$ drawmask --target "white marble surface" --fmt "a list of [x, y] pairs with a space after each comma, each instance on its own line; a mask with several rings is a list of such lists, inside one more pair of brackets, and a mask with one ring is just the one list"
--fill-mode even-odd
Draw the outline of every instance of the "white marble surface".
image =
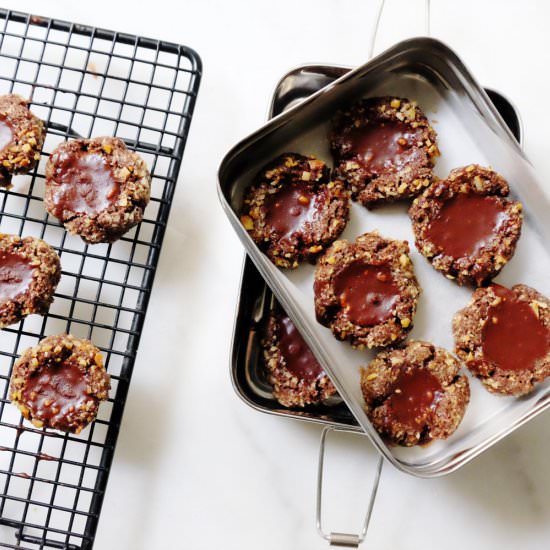
[[[96, 543], [96, 549], [127, 548], [143, 550], [152, 548], [306, 550], [326, 547], [315, 532], [313, 522], [315, 479], [319, 428], [263, 415], [242, 404], [234, 393], [229, 380], [228, 357], [243, 250], [227, 224], [216, 197], [216, 170], [223, 155], [230, 146], [263, 122], [272, 87], [285, 70], [312, 61], [354, 65], [365, 61], [377, 2], [362, 0], [323, 0], [263, 2], [187, 0], [177, 1], [92, 2], [23, 0], [3, 0], [6, 7], [188, 44], [198, 50], [204, 62], [204, 77], [134, 375]], [[411, 550], [480, 548], [500, 550], [547, 548], [550, 535], [550, 441], [549, 414], [544, 414], [453, 476], [433, 481], [417, 480], [386, 467], [365, 548]], [[541, 1], [432, 0], [432, 34], [452, 45], [481, 82], [504, 92], [518, 105], [525, 124], [525, 149], [544, 178], [550, 175], [548, 94], [549, 4]], [[353, 529], [365, 506], [374, 452], [357, 437], [335, 435], [327, 463], [330, 527], [338, 530]], [[382, 20], [377, 52], [404, 37], [423, 33], [423, 0], [390, 0]]]

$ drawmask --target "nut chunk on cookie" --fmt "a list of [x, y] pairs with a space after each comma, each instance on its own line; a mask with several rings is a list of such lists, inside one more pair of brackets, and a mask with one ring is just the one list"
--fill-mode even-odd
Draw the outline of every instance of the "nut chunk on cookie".
[[461, 364], [455, 357], [445, 350], [427, 342], [412, 341], [401, 348], [381, 352], [367, 367], [361, 370], [361, 387], [365, 402], [365, 412], [375, 428], [383, 437], [393, 443], [404, 446], [410, 446], [427, 443], [434, 439], [446, 439], [456, 430], [463, 417], [470, 398], [470, 391], [467, 377], [459, 374]]
[[435, 183], [420, 196], [414, 200], [409, 212], [412, 221], [418, 250], [432, 263], [433, 267], [450, 279], [456, 279], [459, 285], [469, 284], [480, 286], [494, 278], [513, 255], [521, 232], [522, 222], [522, 204], [508, 198], [509, 187], [504, 178], [492, 170], [476, 165], [469, 166], [452, 170], [447, 179]]
[[69, 232], [80, 235], [82, 239], [90, 244], [115, 241], [143, 219], [144, 210], [150, 199], [151, 178], [146, 163], [139, 155], [127, 149], [125, 143], [121, 139], [110, 137], [72, 140], [61, 144], [52, 153], [46, 167], [46, 184], [44, 201], [47, 211], [61, 222]]
[[336, 241], [320, 259], [315, 275], [314, 287], [316, 316], [320, 323], [330, 328], [337, 339], [350, 341], [353, 346], [359, 348], [391, 345], [403, 340], [412, 327], [420, 290], [409, 255], [409, 248], [407, 242], [383, 238], [376, 231], [360, 235], [353, 244], [343, 240]]
[[54, 292], [60, 279], [61, 271], [60, 260], [55, 250], [42, 240], [31, 237], [22, 238], [18, 236], [0, 233], [0, 328], [17, 323], [29, 314], [45, 314], [53, 300]]
[[495, 283], [485, 288], [479, 288], [473, 294], [471, 303], [455, 315], [453, 324], [456, 352], [460, 358], [464, 360], [468, 368], [483, 384], [489, 392], [506, 395], [523, 395], [533, 391], [535, 384], [550, 376], [550, 301], [536, 290], [525, 285], [518, 284], [509, 289]]
[[390, 97], [375, 97], [360, 101], [348, 109], [340, 110], [334, 117], [330, 140], [337, 175], [345, 181], [352, 193], [352, 198], [369, 208], [385, 202], [390, 202], [415, 196], [431, 183], [434, 159], [439, 153], [436, 143], [436, 134], [424, 114], [415, 102], [404, 98]]
[[27, 101], [18, 95], [10, 94], [0, 96], [0, 187], [10, 188], [12, 176], [16, 174], [27, 173], [33, 169], [39, 160], [41, 151], [45, 137], [45, 127], [43, 122], [29, 110]]
[[304, 260], [313, 260], [342, 233], [349, 218], [349, 195], [342, 182], [330, 181], [330, 171], [323, 161], [294, 153], [286, 153], [277, 158], [261, 170], [251, 187], [246, 191], [242, 210], [241, 221], [256, 243], [278, 267], [295, 268]]
[[266, 335], [262, 342], [265, 362], [269, 375], [269, 380], [273, 387], [273, 396], [285, 407], [301, 407], [318, 404], [336, 393], [336, 389], [324, 371], [288, 316], [279, 310], [271, 312], [267, 326]]
[[110, 378], [105, 370], [101, 353], [90, 341], [77, 338], [71, 335], [62, 334], [48, 337], [40, 341], [36, 347], [27, 349], [15, 363], [10, 386], [11, 401], [19, 408], [24, 417], [40, 428], [44, 427], [77, 434], [96, 418], [100, 402], [107, 399], [110, 386]]

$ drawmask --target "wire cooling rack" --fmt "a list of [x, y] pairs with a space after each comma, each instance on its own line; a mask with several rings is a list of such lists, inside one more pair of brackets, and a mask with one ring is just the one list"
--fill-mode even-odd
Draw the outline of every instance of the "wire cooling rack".
[[[13, 177], [14, 189], [0, 192], [0, 231], [43, 238], [60, 253], [63, 275], [48, 316], [32, 316], [0, 333], [0, 548], [45, 548], [88, 549], [92, 547], [146, 310], [199, 84], [202, 63], [196, 53], [183, 46], [0, 9], [0, 94], [14, 92], [31, 99], [31, 109], [47, 123], [48, 132], [40, 163], [31, 175]], [[116, 135], [144, 157], [152, 171], [152, 197], [143, 222], [115, 243], [87, 246], [78, 237], [67, 234], [55, 219], [48, 216], [43, 206], [44, 170], [49, 152], [67, 138]], [[77, 436], [37, 429], [22, 419], [17, 409], [9, 404], [9, 379], [14, 361], [24, 349], [37, 343], [43, 336], [64, 332], [90, 339], [103, 350], [112, 385], [109, 401], [101, 405], [97, 421]]]

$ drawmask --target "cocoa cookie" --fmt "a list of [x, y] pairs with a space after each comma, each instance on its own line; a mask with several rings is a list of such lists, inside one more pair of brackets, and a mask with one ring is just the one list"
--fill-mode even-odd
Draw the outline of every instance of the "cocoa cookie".
[[269, 380], [273, 387], [273, 395], [284, 407], [300, 407], [317, 404], [335, 394], [336, 390], [328, 377], [288, 316], [283, 311], [271, 312], [267, 325], [265, 337], [262, 342], [265, 364], [269, 374]]
[[453, 169], [448, 178], [435, 183], [420, 196], [415, 199], [409, 211], [418, 250], [431, 262], [434, 267], [450, 279], [456, 279], [459, 285], [470, 284], [479, 286], [494, 278], [513, 255], [521, 232], [522, 222], [522, 204], [508, 198], [509, 187], [504, 178], [492, 170], [476, 165]]
[[0, 329], [16, 323], [32, 313], [45, 314], [53, 300], [54, 292], [60, 279], [61, 271], [60, 260], [55, 250], [42, 240], [31, 237], [22, 238], [18, 236], [0, 233]]
[[409, 255], [409, 248], [407, 242], [383, 238], [376, 231], [360, 235], [353, 244], [345, 240], [336, 241], [319, 260], [315, 274], [314, 287], [316, 316], [320, 323], [330, 328], [338, 340], [350, 340], [352, 346], [359, 348], [394, 345], [404, 339], [412, 327], [420, 290]]
[[149, 202], [151, 179], [146, 163], [138, 154], [128, 150], [123, 141], [113, 137], [100, 137], [91, 139], [77, 139], [62, 143], [52, 152], [46, 167], [46, 181], [44, 201], [47, 211], [61, 222], [69, 232], [80, 235], [82, 239], [90, 244], [115, 241], [134, 226], [141, 222], [145, 208]]
[[95, 420], [100, 402], [107, 399], [110, 386], [110, 378], [105, 370], [101, 353], [90, 341], [77, 338], [71, 335], [62, 334], [48, 337], [40, 341], [36, 347], [27, 349], [15, 363], [10, 384], [10, 399], [20, 410], [23, 416], [39, 428], [45, 427], [78, 434], [91, 422]]
[[17, 95], [10, 94], [0, 96], [0, 187], [10, 189], [12, 176], [16, 174], [27, 173], [32, 170], [40, 159], [40, 154], [45, 137], [45, 127], [43, 122], [29, 110], [28, 101]]
[[436, 141], [436, 133], [421, 110], [416, 103], [405, 98], [389, 97], [377, 97], [362, 100], [350, 108], [339, 111], [334, 118], [330, 139], [330, 144], [334, 159], [336, 174], [346, 181], [354, 199], [370, 209], [382, 203], [390, 202], [415, 196], [431, 183], [434, 159], [439, 153]]
[[323, 161], [294, 153], [285, 153], [263, 168], [257, 176], [254, 184], [246, 191], [242, 210], [241, 221], [255, 242], [277, 266], [295, 269], [302, 260], [312, 261], [341, 234], [349, 218], [349, 195], [341, 181], [331, 181], [329, 169]]
[[468, 368], [483, 384], [486, 389], [493, 393], [508, 395], [523, 395], [532, 391], [536, 383], [540, 382], [550, 375], [550, 300], [534, 289], [522, 284], [516, 285], [509, 289], [495, 283], [485, 288], [479, 288], [473, 294], [471, 303], [456, 314], [453, 320], [453, 330], [457, 355], [465, 362]]
[[365, 368], [361, 369], [361, 387], [365, 402], [365, 412], [375, 428], [382, 436], [391, 442], [399, 445], [410, 446], [427, 443], [434, 439], [446, 439], [456, 430], [463, 417], [470, 398], [470, 391], [467, 377], [459, 374], [461, 364], [455, 357], [445, 350], [423, 341], [410, 341], [404, 347], [382, 352]]

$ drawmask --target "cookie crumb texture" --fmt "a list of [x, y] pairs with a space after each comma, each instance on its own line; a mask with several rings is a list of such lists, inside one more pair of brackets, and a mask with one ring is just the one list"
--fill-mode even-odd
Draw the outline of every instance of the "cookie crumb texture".
[[61, 275], [61, 267], [59, 258], [54, 249], [42, 240], [31, 237], [22, 238], [14, 235], [0, 233], [0, 328], [17, 323], [29, 314], [46, 314], [53, 300], [53, 296]]
[[28, 101], [16, 94], [0, 95], [0, 187], [10, 189], [12, 176], [18, 174], [27, 173], [33, 169], [40, 159], [40, 153], [44, 142], [46, 130], [43, 121], [29, 110]]
[[381, 347], [396, 344], [405, 339], [412, 327], [420, 290], [409, 254], [409, 248], [407, 242], [383, 238], [376, 231], [360, 235], [353, 244], [345, 240], [336, 241], [320, 259], [315, 273], [314, 288], [316, 318], [322, 324], [330, 328], [338, 340], [350, 340], [352, 346], [359, 348]]
[[409, 211], [418, 250], [445, 276], [461, 285], [482, 286], [496, 276], [513, 255], [521, 233], [522, 221], [522, 204], [508, 198], [509, 186], [504, 178], [492, 170], [476, 165], [470, 165], [452, 170], [448, 178], [435, 183], [420, 196], [415, 199]]
[[506, 395], [524, 395], [534, 390], [536, 384], [542, 381], [550, 375], [550, 300], [532, 288], [521, 284], [516, 285], [509, 289], [497, 284], [493, 284], [485, 288], [479, 288], [473, 294], [470, 304], [456, 314], [453, 320], [453, 329], [456, 353], [464, 361], [471, 373], [481, 381], [486, 389], [492, 393]]
[[38, 428], [44, 427], [77, 434], [96, 418], [100, 402], [107, 399], [110, 386], [110, 378], [103, 365], [103, 359], [99, 349], [89, 341], [65, 334], [46, 337], [35, 347], [27, 349], [15, 363], [11, 379], [10, 388], [11, 401], [18, 407], [24, 417], [29, 420]]
[[80, 139], [67, 141], [58, 146], [51, 155], [46, 166], [46, 183], [44, 200], [47, 211], [58, 219], [70, 233], [80, 235], [84, 241], [91, 244], [115, 241], [134, 226], [142, 221], [145, 208], [150, 200], [151, 177], [145, 161], [136, 153], [129, 150], [121, 139], [110, 137], [99, 137], [91, 139]]
[[382, 203], [391, 202], [416, 196], [432, 182], [434, 158], [440, 154], [436, 142], [436, 133], [421, 110], [416, 103], [405, 98], [389, 97], [376, 97], [360, 101], [348, 109], [339, 111], [334, 118], [330, 138], [331, 150], [334, 158], [336, 174], [346, 182], [353, 198], [368, 208], [374, 207]]
[[304, 260], [312, 261], [342, 233], [349, 218], [349, 195], [342, 181], [330, 181], [330, 170], [322, 160], [293, 153], [287, 153], [280, 156], [261, 170], [252, 186], [246, 191], [242, 209], [241, 221], [254, 241], [268, 256], [275, 265], [285, 268], [295, 268]]
[[435, 439], [445, 439], [455, 432], [463, 417], [470, 398], [470, 391], [467, 377], [458, 373], [462, 365], [454, 356], [445, 350], [423, 341], [411, 341], [401, 348], [381, 352], [367, 367], [361, 369], [361, 387], [365, 402], [365, 412], [375, 428], [385, 439], [392, 443], [404, 446], [411, 446], [428, 443]]
[[301, 407], [318, 404], [332, 396], [336, 393], [336, 389], [322, 368], [290, 319], [284, 312], [279, 310], [271, 312], [267, 325], [265, 337], [262, 342], [265, 363], [268, 373], [269, 381], [273, 387], [273, 395], [284, 407]]

